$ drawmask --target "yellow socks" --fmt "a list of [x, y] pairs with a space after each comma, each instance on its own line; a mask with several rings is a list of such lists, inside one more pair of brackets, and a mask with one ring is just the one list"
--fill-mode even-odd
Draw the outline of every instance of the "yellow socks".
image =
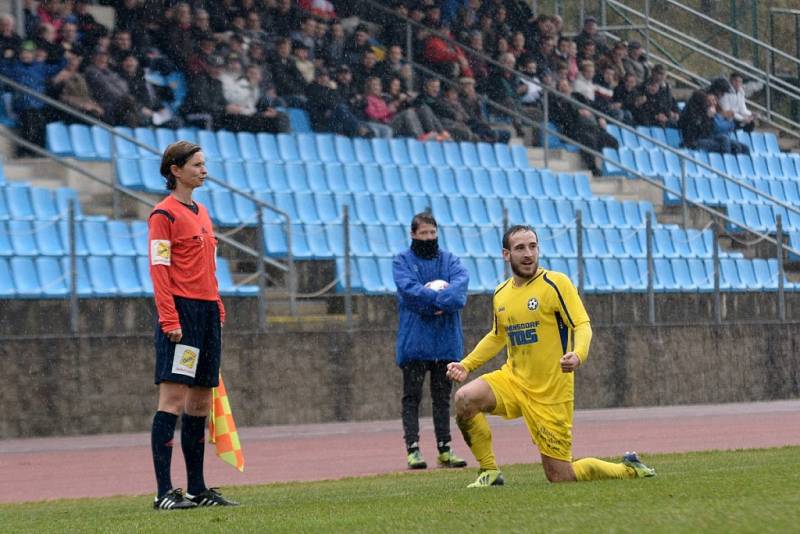
[[467, 444], [478, 462], [481, 470], [497, 470], [497, 463], [492, 448], [492, 434], [484, 413], [479, 413], [472, 418], [467, 420], [457, 419], [457, 423]]
[[608, 462], [594, 458], [584, 458], [572, 463], [575, 474], [578, 481], [606, 480], [607, 479], [621, 479], [636, 478], [636, 473], [634, 469], [623, 464]]

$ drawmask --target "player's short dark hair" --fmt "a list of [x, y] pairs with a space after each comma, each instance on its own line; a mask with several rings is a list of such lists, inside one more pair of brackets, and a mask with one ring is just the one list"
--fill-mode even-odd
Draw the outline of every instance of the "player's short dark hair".
[[186, 141], [182, 140], [171, 144], [164, 151], [160, 167], [160, 174], [166, 178], [166, 188], [173, 191], [176, 187], [176, 180], [171, 171], [171, 166], [175, 165], [182, 168], [190, 158], [196, 153], [203, 150], [199, 145]]
[[412, 233], [416, 232], [420, 225], [424, 224], [428, 224], [438, 228], [436, 220], [431, 213], [426, 211], [417, 214], [412, 218], [411, 225], [411, 229]]
[[510, 245], [510, 237], [516, 233], [528, 231], [532, 232], [536, 235], [538, 243], [538, 235], [534, 228], [530, 225], [526, 225], [518, 224], [510, 227], [504, 234], [502, 240], [502, 245], [503, 249], [509, 249]]

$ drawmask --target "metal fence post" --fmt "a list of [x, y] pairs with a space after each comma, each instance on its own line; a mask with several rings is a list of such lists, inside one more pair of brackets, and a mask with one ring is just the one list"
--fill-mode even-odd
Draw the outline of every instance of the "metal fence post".
[[286, 221], [287, 249], [288, 278], [287, 287], [289, 295], [290, 315], [294, 317], [297, 315], [296, 298], [296, 268], [293, 253], [293, 241], [291, 221], [287, 215]]
[[542, 125], [540, 133], [542, 137], [543, 141], [542, 141], [544, 161], [544, 168], [549, 168], [549, 133], [548, 129], [549, 119], [549, 92], [545, 87], [543, 105], [543, 114]]
[[79, 307], [77, 281], [77, 269], [76, 236], [77, 233], [75, 217], [77, 200], [71, 199], [68, 204], [68, 222], [69, 244], [69, 261], [70, 269], [69, 276], [70, 298], [69, 306], [70, 324], [70, 330], [72, 335], [77, 335], [79, 332]]
[[582, 220], [582, 214], [581, 210], [576, 210], [576, 237], [577, 259], [578, 291], [580, 296], [583, 297], [584, 291], [584, 280], [585, 276], [584, 269], [583, 233]]
[[347, 330], [351, 331], [353, 327], [352, 306], [351, 264], [350, 236], [349, 227], [349, 209], [347, 205], [343, 205], [342, 210], [343, 214], [344, 262], [344, 276], [345, 298], [345, 313]]
[[119, 202], [118, 181], [116, 173], [116, 148], [115, 135], [111, 135], [110, 144], [111, 172], [110, 170], [112, 191], [112, 215], [114, 219], [119, 218], [120, 213], [119, 208]]
[[653, 239], [653, 229], [652, 214], [648, 214], [646, 221], [646, 234], [647, 278], [647, 292], [648, 314], [648, 323], [654, 325], [656, 321], [655, 312], [654, 283]]
[[259, 206], [257, 210], [257, 236], [258, 244], [257, 248], [259, 255], [257, 262], [258, 303], [257, 304], [258, 308], [257, 312], [258, 324], [258, 331], [263, 333], [266, 329], [266, 309], [265, 286], [265, 268], [263, 259], [266, 253], [265, 246], [265, 236], [263, 218], [263, 209]]
[[681, 196], [682, 218], [682, 224], [684, 228], [688, 228], [688, 214], [687, 191], [686, 171], [685, 166], [685, 160], [682, 156], [680, 159], [681, 169]]
[[714, 320], [716, 324], [721, 324], [721, 305], [720, 282], [720, 269], [719, 246], [719, 224], [716, 220], [713, 225], [713, 261], [714, 293], [713, 306], [714, 304]]
[[[503, 237], [510, 226], [507, 207], [503, 207]], [[509, 263], [504, 261], [503, 265], [504, 275], [505, 280], [510, 277], [510, 267]]]
[[784, 259], [783, 244], [782, 214], [776, 214], [776, 242], [777, 250], [778, 272], [778, 313], [780, 321], [786, 321], [785, 291], [784, 282], [784, 267], [783, 263]]

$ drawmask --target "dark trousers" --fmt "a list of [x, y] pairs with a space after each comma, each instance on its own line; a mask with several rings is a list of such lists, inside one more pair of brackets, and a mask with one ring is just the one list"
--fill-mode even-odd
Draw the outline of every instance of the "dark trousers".
[[433, 409], [433, 420], [437, 443], [447, 443], [451, 441], [450, 426], [450, 398], [452, 383], [446, 376], [448, 361], [431, 361], [413, 360], [408, 362], [402, 367], [403, 376], [402, 418], [406, 447], [419, 441], [419, 406], [422, 395], [423, 384], [426, 373], [430, 370], [430, 387]]
[[[18, 117], [19, 133], [22, 138], [36, 145], [44, 147], [45, 141], [46, 120], [44, 116], [45, 109], [25, 109], [17, 112]], [[18, 156], [38, 155], [30, 151], [18, 146], [17, 153]]]

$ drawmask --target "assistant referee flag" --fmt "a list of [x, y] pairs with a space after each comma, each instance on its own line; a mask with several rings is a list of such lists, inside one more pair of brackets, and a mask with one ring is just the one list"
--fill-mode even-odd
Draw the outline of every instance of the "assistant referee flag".
[[212, 388], [212, 406], [209, 421], [209, 431], [211, 443], [215, 444], [216, 454], [225, 462], [244, 472], [244, 458], [235, 423], [233, 417], [227, 392], [220, 372], [218, 387]]

